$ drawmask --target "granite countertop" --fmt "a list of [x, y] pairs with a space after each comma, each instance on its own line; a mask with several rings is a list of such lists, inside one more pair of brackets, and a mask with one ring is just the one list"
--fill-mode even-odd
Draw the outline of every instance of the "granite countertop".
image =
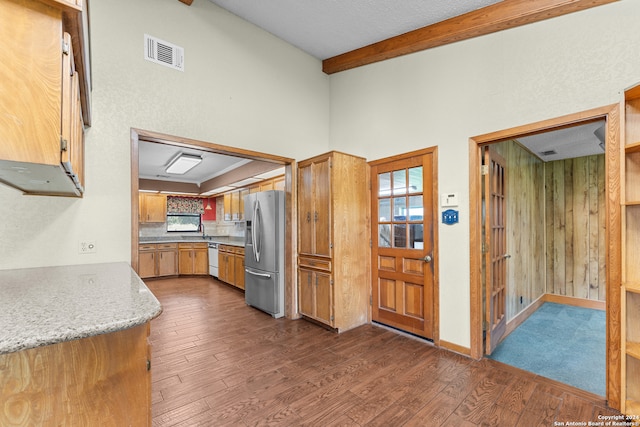
[[8, 353], [122, 330], [147, 323], [161, 313], [162, 308], [159, 302], [128, 264], [123, 262], [98, 264], [6, 270], [0, 270], [0, 354]]
[[139, 237], [139, 244], [169, 243], [199, 242], [209, 242], [228, 245], [244, 247], [244, 237], [216, 236], [208, 236], [204, 238], [200, 235], [198, 236], [175, 236], [147, 237]]

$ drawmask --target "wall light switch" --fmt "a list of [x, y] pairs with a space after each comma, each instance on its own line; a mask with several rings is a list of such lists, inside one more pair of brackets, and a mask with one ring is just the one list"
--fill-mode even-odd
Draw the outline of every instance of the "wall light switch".
[[458, 193], [446, 193], [441, 195], [441, 206], [444, 207], [454, 207], [459, 205], [458, 198]]

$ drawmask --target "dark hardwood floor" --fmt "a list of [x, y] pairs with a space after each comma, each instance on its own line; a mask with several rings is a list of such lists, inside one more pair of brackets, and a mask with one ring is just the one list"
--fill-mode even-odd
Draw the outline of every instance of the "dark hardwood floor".
[[146, 283], [163, 305], [164, 312], [151, 322], [153, 426], [251, 426], [274, 425], [297, 426], [473, 426], [480, 425], [509, 426], [553, 426], [555, 422], [599, 421], [598, 415], [618, 415], [598, 396], [486, 359], [476, 361], [377, 326], [366, 325], [339, 335], [304, 320], [276, 319], [245, 305], [243, 293], [208, 277], [150, 280]]

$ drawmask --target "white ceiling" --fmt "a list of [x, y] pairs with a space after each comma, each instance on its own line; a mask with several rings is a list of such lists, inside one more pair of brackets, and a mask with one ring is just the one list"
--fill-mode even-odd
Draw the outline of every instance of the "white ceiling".
[[[145, 141], [139, 141], [139, 169], [138, 174], [140, 179], [159, 181], [195, 184], [199, 186], [210, 179], [221, 176], [253, 161], [252, 160], [238, 157], [214, 153], [201, 150]], [[201, 157], [202, 161], [192, 169], [181, 175], [170, 174], [166, 173], [166, 169], [170, 162], [180, 153], [188, 154]], [[242, 186], [247, 184], [242, 181], [252, 177], [246, 176], [235, 182], [228, 183], [228, 187]], [[285, 174], [282, 165], [274, 163], [272, 168], [277, 175]], [[262, 173], [254, 180], [264, 179], [272, 175], [268, 173]], [[207, 195], [217, 193], [210, 191], [200, 191]]]
[[322, 60], [426, 26], [499, 2], [499, 0], [316, 0], [209, 0], [219, 6], [248, 21], [317, 58]]
[[[517, 138], [518, 142], [523, 145], [533, 154], [537, 156], [545, 162], [586, 156], [600, 154], [604, 154], [604, 150], [600, 139], [596, 136], [594, 132], [605, 124], [604, 120], [600, 121], [592, 122], [547, 132], [531, 136]], [[554, 150], [555, 154], [543, 154]]]

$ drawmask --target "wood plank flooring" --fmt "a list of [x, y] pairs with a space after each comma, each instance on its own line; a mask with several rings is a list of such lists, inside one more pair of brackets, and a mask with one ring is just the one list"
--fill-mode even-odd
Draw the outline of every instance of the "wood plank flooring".
[[164, 312], [151, 322], [153, 426], [401, 426], [553, 426], [555, 422], [599, 421], [598, 415], [619, 415], [597, 396], [487, 359], [476, 361], [380, 327], [368, 325], [338, 335], [304, 320], [275, 319], [244, 304], [244, 293], [208, 277], [150, 280], [145, 282], [163, 305]]

